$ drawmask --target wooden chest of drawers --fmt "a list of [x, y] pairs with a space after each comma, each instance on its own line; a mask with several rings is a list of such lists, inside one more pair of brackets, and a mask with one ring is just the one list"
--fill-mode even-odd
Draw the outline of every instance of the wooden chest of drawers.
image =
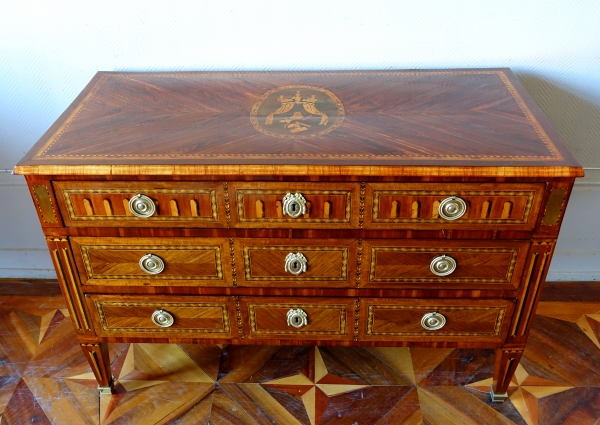
[[501, 402], [525, 346], [573, 182], [583, 172], [509, 69], [476, 70], [295, 73], [99, 73], [14, 170], [25, 174], [79, 340], [104, 394], [114, 386], [106, 343], [129, 341], [187, 343], [477, 347], [497, 350], [492, 399]]

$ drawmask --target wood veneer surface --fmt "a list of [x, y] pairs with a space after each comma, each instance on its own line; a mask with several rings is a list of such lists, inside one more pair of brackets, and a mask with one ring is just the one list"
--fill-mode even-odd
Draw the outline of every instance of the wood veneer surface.
[[476, 69], [472, 70], [404, 71], [222, 73], [98, 73], [81, 94], [40, 140], [34, 149], [15, 168], [16, 173], [39, 174], [122, 174], [128, 170], [133, 174], [191, 174], [202, 172], [209, 174], [340, 174], [363, 175], [396, 173], [525, 176], [553, 174], [567, 176], [583, 175], [581, 169], [511, 71], [507, 69]]

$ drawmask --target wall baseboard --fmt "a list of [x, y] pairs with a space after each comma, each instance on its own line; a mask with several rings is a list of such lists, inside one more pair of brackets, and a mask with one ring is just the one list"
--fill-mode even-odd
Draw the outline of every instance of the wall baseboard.
[[600, 281], [600, 252], [570, 253], [555, 252], [547, 278], [547, 281]]
[[47, 249], [35, 249], [0, 249], [0, 278], [46, 279], [56, 279], [56, 274], [49, 253]]

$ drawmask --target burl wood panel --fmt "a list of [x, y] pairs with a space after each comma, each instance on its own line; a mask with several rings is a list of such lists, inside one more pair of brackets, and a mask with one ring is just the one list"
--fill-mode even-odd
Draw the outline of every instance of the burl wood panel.
[[[57, 181], [53, 183], [61, 212], [66, 226], [85, 227], [143, 227], [147, 226], [160, 227], [226, 227], [226, 211], [222, 184], [213, 182], [138, 182], [134, 181], [108, 182]], [[154, 202], [156, 210], [151, 217], [136, 217], [129, 208], [129, 200], [139, 194], [147, 196]]]
[[[426, 224], [428, 228], [459, 229], [517, 229], [529, 230], [534, 229], [545, 190], [545, 184], [494, 183], [371, 183], [366, 185], [365, 212], [365, 228], [411, 228]], [[446, 220], [438, 214], [439, 203], [450, 196], [457, 196], [464, 200], [467, 205], [467, 210], [463, 216], [455, 220]]]
[[[236, 321], [235, 303], [232, 297], [184, 297], [162, 296], [125, 296], [89, 295], [86, 297], [89, 307], [96, 313], [93, 318], [95, 330], [98, 336], [156, 337], [182, 337], [231, 338]], [[158, 310], [163, 310], [173, 315], [174, 323], [168, 327], [160, 327], [152, 322], [152, 314]]]
[[[103, 238], [75, 237], [70, 239], [73, 249], [83, 285], [114, 285], [135, 286], [151, 284], [157, 286], [195, 286], [199, 285], [222, 286], [231, 286], [230, 266], [231, 262], [229, 240], [224, 238]], [[164, 270], [157, 274], [151, 274], [143, 270], [140, 265], [140, 259], [149, 253], [160, 258], [164, 264]]]
[[[274, 183], [268, 182], [233, 182], [228, 184], [232, 201], [232, 211], [231, 226], [237, 228], [357, 228], [359, 219], [360, 185], [356, 183], [321, 183], [299, 182]], [[283, 200], [287, 193], [299, 193], [306, 199], [306, 214], [293, 218], [283, 213]]]
[[[358, 244], [356, 240], [335, 239], [331, 240], [315, 239], [234, 239], [234, 245], [236, 261], [237, 286], [269, 287], [355, 287], [355, 282]], [[307, 259], [307, 267], [305, 272], [295, 275], [285, 269], [286, 256], [291, 253], [300, 253]]]
[[[290, 297], [283, 298], [265, 297], [240, 297], [240, 304], [244, 334], [249, 339], [263, 338], [289, 340], [313, 340], [322, 339], [345, 340], [352, 339], [352, 331], [354, 327], [355, 305], [355, 298], [312, 298]], [[288, 325], [287, 313], [293, 309], [301, 309], [307, 314], [307, 324], [299, 328]]]
[[398, 175], [408, 167], [429, 165], [434, 169], [416, 168], [410, 170], [424, 176], [445, 171], [435, 167], [451, 165], [459, 175], [547, 175], [558, 173], [571, 176], [582, 175], [581, 169], [517, 79], [509, 69], [475, 69], [471, 70], [229, 73], [99, 73], [16, 168], [16, 173], [35, 174], [128, 174], [257, 174], [312, 175], [318, 168], [308, 169], [312, 165], [318, 166], [323, 174], [382, 175], [374, 167], [392, 167], [384, 173]]
[[[505, 337], [515, 303], [508, 300], [466, 300], [363, 298], [361, 302], [361, 325], [359, 329], [359, 340], [370, 340], [377, 339], [381, 340], [434, 341], [439, 340], [454, 341], [466, 338], [473, 340], [483, 339], [500, 343]], [[425, 329], [421, 323], [423, 316], [435, 312], [445, 316], [446, 322], [442, 329], [432, 330]]]
[[[485, 241], [409, 240], [381, 239], [383, 240], [364, 240], [362, 267], [366, 268], [361, 274], [361, 288], [404, 288], [408, 287], [423, 288], [456, 289], [517, 289], [520, 285], [522, 271], [526, 260], [530, 241]], [[449, 256], [456, 261], [456, 270], [447, 276], [437, 276], [429, 269], [433, 259], [443, 255]]]

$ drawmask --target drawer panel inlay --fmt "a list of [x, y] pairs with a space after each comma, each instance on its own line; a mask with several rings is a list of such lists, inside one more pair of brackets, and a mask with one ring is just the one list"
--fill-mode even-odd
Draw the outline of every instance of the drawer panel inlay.
[[[281, 298], [241, 298], [241, 311], [248, 316], [244, 326], [249, 338], [310, 338], [314, 339], [324, 337], [338, 339], [349, 339], [353, 336], [348, 326], [354, 324], [354, 299], [298, 298], [283, 302]], [[297, 328], [291, 320], [300, 315], [307, 321]]]
[[[367, 185], [371, 207], [370, 221], [365, 224], [365, 228], [380, 228], [387, 227], [398, 228], [423, 224], [437, 228], [497, 225], [530, 229], [534, 226], [539, 210], [544, 188], [544, 184], [436, 184], [428, 183], [380, 184], [375, 183]], [[466, 211], [457, 219], [444, 219], [444, 212], [440, 210], [440, 204], [454, 196], [466, 204]]]
[[[217, 199], [223, 199], [222, 185], [216, 183], [204, 182], [195, 184], [176, 182], [128, 182], [54, 182], [57, 195], [67, 226], [108, 226], [142, 226], [149, 225], [163, 227], [181, 226], [200, 227], [225, 227], [224, 206], [218, 205]], [[133, 202], [137, 198], [155, 205], [146, 206], [140, 215]], [[149, 215], [142, 214], [147, 211]]]
[[506, 330], [507, 320], [512, 312], [512, 302], [503, 300], [421, 300], [363, 299], [366, 310], [366, 322], [362, 329], [364, 338], [375, 339], [417, 337], [440, 338], [454, 337], [499, 338]]
[[89, 285], [141, 285], [149, 281], [154, 285], [196, 285], [195, 280], [212, 285], [226, 285], [230, 280], [230, 273], [224, 273], [223, 267], [231, 262], [227, 239], [214, 239], [172, 238], [168, 239], [140, 238], [72, 238], [71, 241], [81, 269], [80, 275], [83, 283]]
[[[236, 203], [235, 213], [231, 223], [233, 227], [297, 228], [310, 227], [345, 228], [357, 227], [358, 223], [359, 184], [326, 183], [291, 183], [283, 185], [279, 183], [248, 183], [234, 182], [229, 185]], [[293, 208], [287, 208], [288, 199], [300, 199], [299, 203], [294, 202]], [[298, 206], [303, 209], [297, 211]]]
[[[105, 336], [117, 336], [121, 334], [180, 334], [190, 337], [200, 334], [205, 337], [231, 337], [231, 319], [236, 309], [232, 305], [233, 300], [225, 297], [208, 297], [185, 300], [181, 297], [170, 297], [166, 296], [142, 299], [131, 296], [88, 296], [88, 301], [93, 310], [97, 312], [97, 334]], [[165, 326], [156, 321], [157, 313], [165, 314], [171, 318], [172, 322]]]
[[[364, 260], [369, 266], [369, 274], [364, 272], [361, 287], [395, 287], [421, 283], [423, 287], [455, 288], [460, 287], [481, 288], [514, 289], [518, 287], [521, 274], [526, 258], [530, 242], [516, 241], [489, 242], [475, 241], [446, 241], [364, 240], [363, 245]], [[434, 261], [442, 262], [446, 261], [455, 263], [455, 269], [446, 275], [433, 273]]]
[[236, 273], [239, 286], [291, 286], [295, 287], [310, 286], [354, 287], [355, 271], [353, 266], [356, 262], [357, 242], [352, 240], [284, 240], [234, 239], [234, 245], [237, 256], [244, 259], [238, 263], [238, 267], [244, 267]]

